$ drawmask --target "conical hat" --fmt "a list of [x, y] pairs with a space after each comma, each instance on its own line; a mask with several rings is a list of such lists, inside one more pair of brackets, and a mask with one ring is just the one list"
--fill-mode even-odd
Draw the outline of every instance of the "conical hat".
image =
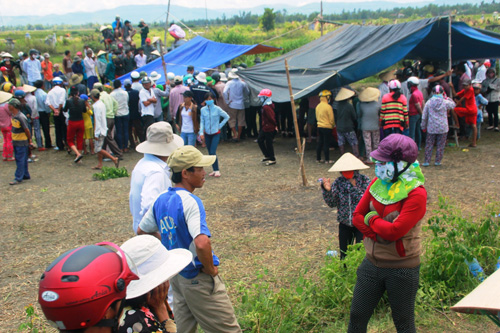
[[344, 153], [337, 161], [328, 171], [329, 172], [333, 172], [352, 171], [356, 170], [369, 169], [369, 166], [366, 165], [353, 155], [354, 154], [348, 153]]
[[379, 89], [371, 87], [368, 87], [362, 91], [359, 96], [359, 100], [362, 102], [369, 102], [376, 101], [378, 100], [380, 96], [380, 92]]
[[393, 70], [385, 72], [384, 72], [379, 75], [379, 78], [383, 81], [388, 82], [393, 79], [395, 79], [395, 71]]
[[101, 55], [106, 54], [106, 52], [102, 50], [101, 50], [97, 53], [97, 57], [99, 57]]
[[465, 313], [480, 313], [481, 310], [491, 313], [496, 316], [500, 309], [500, 270], [497, 270], [471, 292], [450, 309], [454, 311]]
[[14, 96], [11, 94], [6, 92], [0, 91], [0, 104], [4, 103], [11, 99]]
[[30, 93], [36, 91], [37, 88], [34, 87], [30, 85], [25, 84], [22, 86], [23, 90], [27, 93]]
[[355, 94], [356, 93], [352, 90], [345, 88], [341, 88], [341, 89], [335, 98], [335, 101], [342, 101], [350, 98], [354, 96]]

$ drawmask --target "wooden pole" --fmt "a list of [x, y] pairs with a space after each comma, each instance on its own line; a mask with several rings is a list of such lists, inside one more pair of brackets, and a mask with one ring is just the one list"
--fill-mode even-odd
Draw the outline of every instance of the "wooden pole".
[[[448, 71], [452, 69], [452, 17], [450, 14], [448, 18], [449, 19], [448, 34]], [[448, 76], [449, 80], [451, 80], [451, 76]]]
[[[166, 17], [165, 29], [164, 34], [164, 44], [166, 47], [167, 43], [166, 39], [167, 37], [167, 31], [169, 27], [168, 26], [169, 15], [170, 5], [170, 0], [168, 2]], [[162, 54], [163, 56], [163, 52], [159, 52]]]
[[295, 133], [297, 144], [297, 149], [299, 156], [300, 169], [301, 173], [303, 186], [307, 186], [308, 184], [306, 176], [305, 169], [303, 162], [304, 148], [305, 145], [302, 145], [300, 139], [300, 133], [298, 125], [296, 110], [294, 99], [289, 70], [287, 59], [285, 59], [285, 65], [288, 84], [289, 89], [293, 120], [294, 122]]
[[323, 19], [323, 4], [321, 0], [321, 5], [320, 16], [321, 20], [320, 23], [321, 31], [321, 35], [322, 37], [324, 32], [323, 27], [324, 24]]

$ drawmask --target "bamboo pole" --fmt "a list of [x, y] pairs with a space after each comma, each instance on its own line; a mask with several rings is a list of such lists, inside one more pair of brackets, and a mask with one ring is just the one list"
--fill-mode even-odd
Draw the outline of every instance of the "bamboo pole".
[[[449, 22], [448, 29], [448, 70], [449, 72], [452, 68], [452, 17], [450, 14], [448, 17]], [[457, 148], [459, 148], [459, 140], [458, 138], [457, 129], [453, 129], [453, 135], [455, 143]], [[447, 81], [451, 82], [451, 76], [449, 76]], [[454, 124], [453, 118], [452, 116], [452, 121], [453, 125], [457, 126], [459, 124]]]
[[304, 148], [306, 144], [302, 145], [300, 139], [300, 133], [298, 125], [296, 110], [294, 99], [289, 70], [287, 59], [285, 59], [285, 65], [288, 84], [289, 89], [293, 120], [294, 122], [295, 133], [297, 144], [297, 149], [299, 156], [300, 171], [301, 173], [303, 186], [307, 186], [308, 184], [306, 176], [305, 169], [303, 162]]

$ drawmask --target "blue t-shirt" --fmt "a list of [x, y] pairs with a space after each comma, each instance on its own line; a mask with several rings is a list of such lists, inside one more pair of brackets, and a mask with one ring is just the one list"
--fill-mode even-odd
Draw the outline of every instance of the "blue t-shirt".
[[[194, 261], [183, 269], [179, 274], [185, 278], [190, 279], [196, 277], [199, 273], [202, 267], [202, 263], [198, 260], [194, 240], [198, 235], [203, 234], [211, 237], [206, 221], [206, 215], [205, 210], [200, 198], [183, 188], [171, 188], [160, 194], [152, 206], [144, 216], [140, 223], [139, 227], [145, 232], [149, 233], [156, 232], [160, 232], [162, 244], [169, 250], [180, 248], [189, 250], [193, 255]], [[219, 258], [213, 253], [213, 261], [215, 266], [219, 266]]]

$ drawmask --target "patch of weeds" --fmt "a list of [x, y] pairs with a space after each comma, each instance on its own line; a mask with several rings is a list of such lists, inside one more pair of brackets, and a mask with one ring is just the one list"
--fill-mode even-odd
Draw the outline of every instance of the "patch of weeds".
[[26, 314], [25, 321], [18, 326], [18, 331], [23, 331], [33, 333], [46, 332], [43, 319], [37, 314], [33, 305], [29, 304], [28, 306], [25, 306], [25, 312]]
[[101, 172], [99, 173], [95, 173], [92, 177], [96, 180], [103, 180], [119, 178], [124, 177], [129, 177], [130, 175], [125, 167], [118, 168], [110, 167], [102, 167]]

